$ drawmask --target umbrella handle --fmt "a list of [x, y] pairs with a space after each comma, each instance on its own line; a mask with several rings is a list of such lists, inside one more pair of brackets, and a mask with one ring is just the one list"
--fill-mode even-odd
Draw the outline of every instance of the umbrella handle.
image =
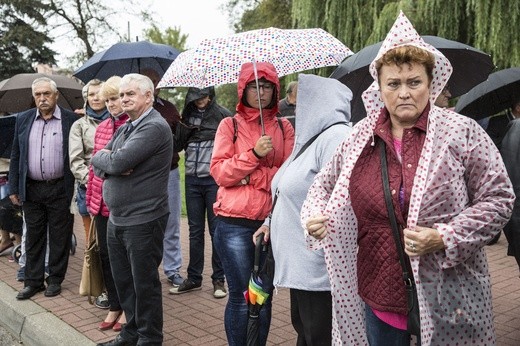
[[254, 274], [258, 274], [259, 269], [260, 265], [260, 258], [262, 245], [264, 238], [264, 233], [262, 232], [257, 238], [255, 246], [254, 269], [253, 267]]
[[264, 124], [263, 113], [260, 96], [259, 92], [260, 92], [259, 86], [257, 69], [256, 64], [256, 62], [253, 58], [253, 68], [257, 93], [257, 98], [258, 100], [260, 117], [261, 131], [262, 136], [266, 135], [265, 134], [265, 128]]

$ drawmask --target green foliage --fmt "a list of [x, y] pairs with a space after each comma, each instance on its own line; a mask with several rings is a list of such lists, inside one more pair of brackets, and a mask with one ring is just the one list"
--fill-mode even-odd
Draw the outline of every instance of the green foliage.
[[292, 0], [292, 22], [294, 28], [321, 27], [336, 37], [354, 51], [384, 39], [400, 10], [408, 16], [421, 35], [434, 35], [468, 44], [491, 54], [498, 69], [514, 66], [520, 66], [520, 2], [516, 0], [452, 0], [448, 1], [432, 0], [423, 0], [419, 1], [407, 0]]
[[263, 28], [269, 27], [286, 28], [292, 28], [291, 11], [291, 4], [292, 0], [265, 0], [260, 2], [259, 2], [257, 6], [253, 8], [245, 10], [239, 22], [235, 24], [235, 28], [236, 32], [240, 32]]
[[181, 34], [180, 27], [168, 27], [163, 31], [156, 25], [152, 23], [152, 26], [149, 28], [144, 30], [144, 35], [145, 39], [155, 43], [159, 43], [169, 45], [175, 48], [180, 51], [186, 50], [186, 43], [189, 36], [185, 34]]
[[[182, 34], [180, 28], [176, 27], [169, 27], [162, 31], [158, 26], [151, 22], [151, 27], [143, 31], [145, 40], [155, 43], [164, 44], [168, 45], [176, 49], [180, 52], [186, 50], [186, 44], [188, 35]], [[168, 100], [173, 103], [180, 112], [181, 112], [184, 106], [184, 99], [186, 94], [187, 88], [166, 88], [160, 91], [160, 96], [163, 98]]]
[[229, 110], [233, 113], [235, 113], [236, 106], [238, 102], [237, 87], [237, 83], [232, 83], [234, 84], [229, 84], [216, 87], [215, 91], [216, 95], [216, 99], [219, 104]]
[[19, 73], [35, 72], [31, 64], [39, 62], [53, 64], [55, 61], [54, 55], [57, 54], [47, 46], [53, 41], [42, 28], [47, 24], [43, 15], [45, 7], [40, 1], [16, 0], [0, 0], [0, 79], [8, 78]]
[[180, 181], [181, 195], [181, 216], [182, 216], [186, 217], [187, 215], [186, 207], [185, 188], [185, 166], [184, 151], [179, 153], [180, 157], [178, 164], [179, 166]]

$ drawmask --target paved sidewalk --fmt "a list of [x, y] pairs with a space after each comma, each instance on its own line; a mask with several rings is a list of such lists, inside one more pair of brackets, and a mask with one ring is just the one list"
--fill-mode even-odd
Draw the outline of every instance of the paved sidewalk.
[[[46, 298], [40, 293], [28, 301], [16, 301], [15, 295], [24, 285], [15, 280], [15, 274], [18, 267], [17, 263], [8, 262], [7, 257], [0, 257], [0, 322], [21, 338], [25, 346], [68, 345], [92, 345], [113, 339], [117, 333], [112, 331], [100, 331], [96, 328], [108, 312], [89, 304], [86, 298], [78, 295], [78, 286], [81, 276], [84, 242], [84, 233], [80, 219], [76, 216], [75, 231], [78, 240], [77, 253], [70, 257], [68, 274], [62, 286], [62, 294], [53, 298]], [[209, 234], [206, 243], [206, 257], [203, 286], [202, 290], [174, 296], [167, 293], [170, 287], [161, 271], [163, 283], [164, 327], [164, 345], [227, 345], [223, 323], [224, 308], [227, 298], [218, 300], [212, 297], [211, 272]], [[520, 346], [520, 281], [516, 264], [513, 258], [506, 256], [506, 241], [503, 235], [497, 245], [487, 247], [492, 277], [494, 305], [499, 346]], [[268, 341], [268, 345], [296, 345], [296, 336], [290, 322], [288, 289], [279, 289], [273, 300], [272, 324]], [[187, 221], [183, 218], [181, 239], [184, 263], [183, 272], [184, 277], [188, 259], [188, 240]]]

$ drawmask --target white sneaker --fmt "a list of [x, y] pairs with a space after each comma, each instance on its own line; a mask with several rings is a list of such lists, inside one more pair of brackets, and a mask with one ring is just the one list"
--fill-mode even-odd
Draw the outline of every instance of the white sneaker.
[[219, 299], [223, 298], [227, 296], [227, 291], [225, 287], [224, 282], [217, 280], [216, 279], [213, 283], [214, 290], [213, 292], [213, 296], [218, 299]]

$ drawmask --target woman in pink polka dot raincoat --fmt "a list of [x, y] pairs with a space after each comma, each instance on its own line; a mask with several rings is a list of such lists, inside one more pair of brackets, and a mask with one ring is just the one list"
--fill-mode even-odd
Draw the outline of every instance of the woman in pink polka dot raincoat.
[[410, 345], [411, 337], [407, 330], [407, 302], [401, 267], [384, 199], [381, 170], [380, 147], [385, 143], [391, 192], [396, 218], [403, 229], [401, 237], [418, 291], [421, 324], [420, 341], [422, 345], [493, 345], [496, 341], [493, 318], [490, 279], [484, 247], [500, 230], [510, 217], [514, 200], [512, 186], [499, 153], [491, 140], [477, 123], [469, 118], [434, 105], [434, 101], [447, 83], [452, 71], [450, 62], [437, 50], [423, 41], [402, 12], [391, 29], [370, 69], [375, 82], [362, 94], [368, 116], [355, 126], [352, 134], [340, 145], [331, 161], [316, 177], [302, 208], [302, 221], [310, 248], [324, 248], [333, 297], [334, 320], [332, 334], [335, 345]]

